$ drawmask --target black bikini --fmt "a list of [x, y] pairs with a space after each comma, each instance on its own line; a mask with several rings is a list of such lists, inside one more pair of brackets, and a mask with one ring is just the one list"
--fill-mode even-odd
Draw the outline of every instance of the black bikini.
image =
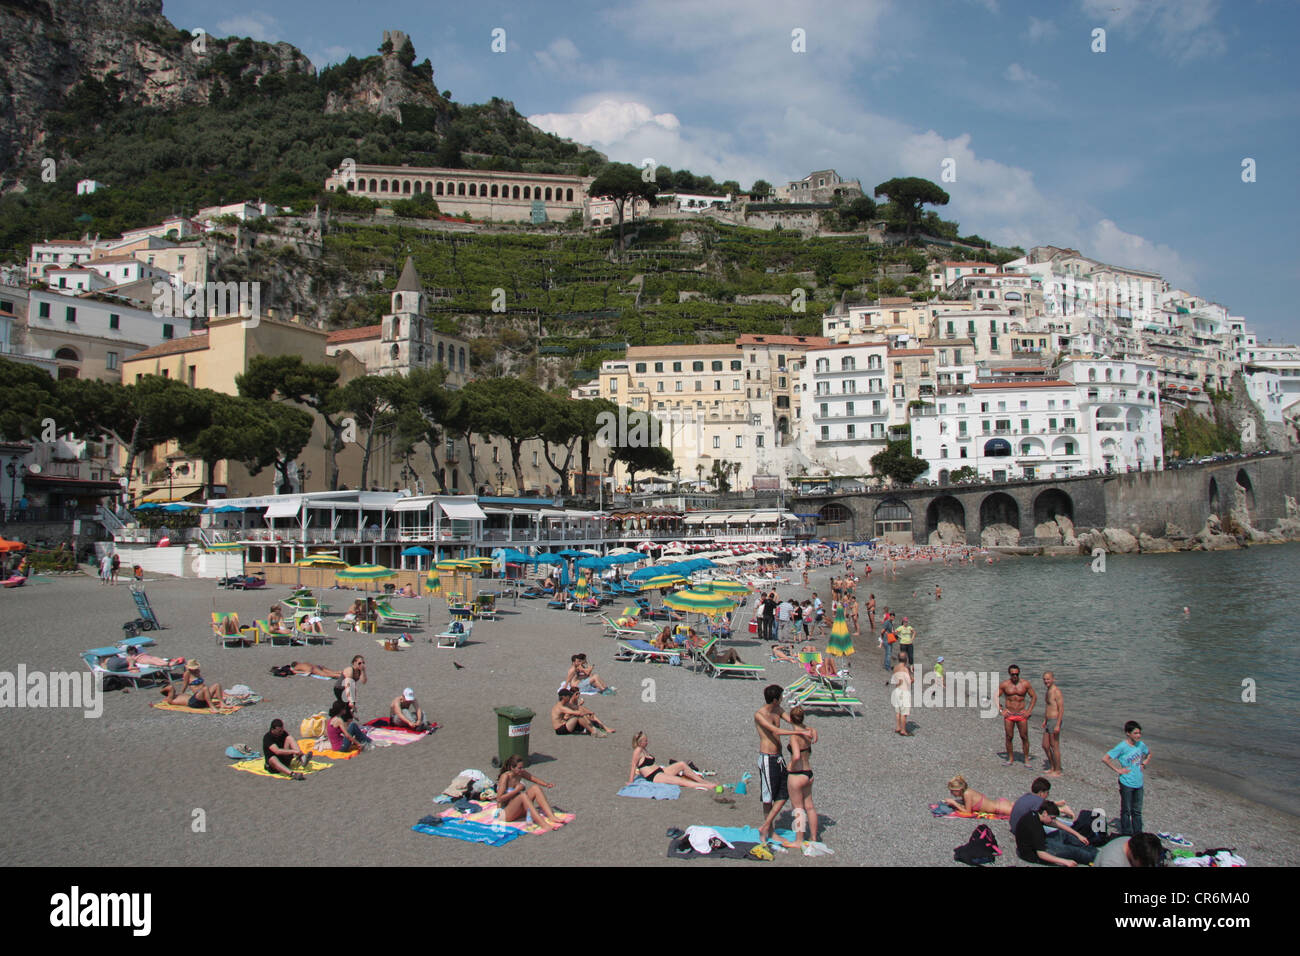
[[[646, 754], [642, 761], [638, 765], [638, 772], [655, 764], [653, 756]], [[655, 767], [654, 771], [648, 775], [642, 775], [643, 779], [652, 782], [659, 775], [663, 773], [663, 767]]]
[[[813, 780], [813, 772], [810, 770], [803, 770], [789, 769], [786, 776], [798, 774], [807, 776], [810, 782]], [[811, 755], [811, 745], [807, 745], [803, 755], [805, 759]], [[793, 746], [787, 746], [791, 753], [793, 756]]]

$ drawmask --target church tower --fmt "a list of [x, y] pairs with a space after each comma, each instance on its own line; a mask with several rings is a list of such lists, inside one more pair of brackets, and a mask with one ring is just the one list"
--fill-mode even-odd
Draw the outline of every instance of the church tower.
[[423, 316], [423, 293], [420, 279], [413, 262], [413, 258], [408, 256], [391, 299], [391, 312], [383, 317], [382, 324], [383, 359], [381, 373], [407, 375], [412, 368], [427, 368], [431, 363], [432, 352], [431, 321]]

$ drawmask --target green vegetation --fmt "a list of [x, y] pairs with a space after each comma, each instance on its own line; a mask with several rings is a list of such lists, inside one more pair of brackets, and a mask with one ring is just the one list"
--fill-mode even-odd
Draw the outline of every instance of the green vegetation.
[[887, 477], [898, 483], [909, 484], [930, 467], [925, 460], [911, 455], [911, 440], [903, 439], [889, 442], [885, 449], [872, 456], [871, 463], [873, 474]]
[[1241, 437], [1237, 428], [1231, 421], [1224, 402], [1215, 402], [1214, 407], [1215, 421], [1197, 414], [1191, 407], [1184, 408], [1177, 413], [1172, 426], [1164, 429], [1163, 433], [1165, 454], [1167, 458], [1191, 459], [1241, 450]]

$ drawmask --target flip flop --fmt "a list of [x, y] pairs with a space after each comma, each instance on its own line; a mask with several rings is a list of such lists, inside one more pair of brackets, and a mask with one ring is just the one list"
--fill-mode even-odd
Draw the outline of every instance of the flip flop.
[[244, 745], [226, 747], [225, 753], [228, 758], [239, 761], [247, 760], [262, 756], [261, 752], [253, 751]]

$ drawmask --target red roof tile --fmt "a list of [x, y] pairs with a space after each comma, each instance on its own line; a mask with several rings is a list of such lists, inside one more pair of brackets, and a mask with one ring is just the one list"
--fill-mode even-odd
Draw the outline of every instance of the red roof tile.
[[380, 337], [382, 333], [382, 325], [373, 325], [334, 331], [328, 334], [326, 342], [327, 346], [352, 342], [358, 342]]
[[123, 362], [129, 362], [145, 359], [149, 359], [187, 352], [207, 349], [209, 345], [209, 338], [207, 332], [196, 335], [191, 335], [166, 341], [125, 358]]

